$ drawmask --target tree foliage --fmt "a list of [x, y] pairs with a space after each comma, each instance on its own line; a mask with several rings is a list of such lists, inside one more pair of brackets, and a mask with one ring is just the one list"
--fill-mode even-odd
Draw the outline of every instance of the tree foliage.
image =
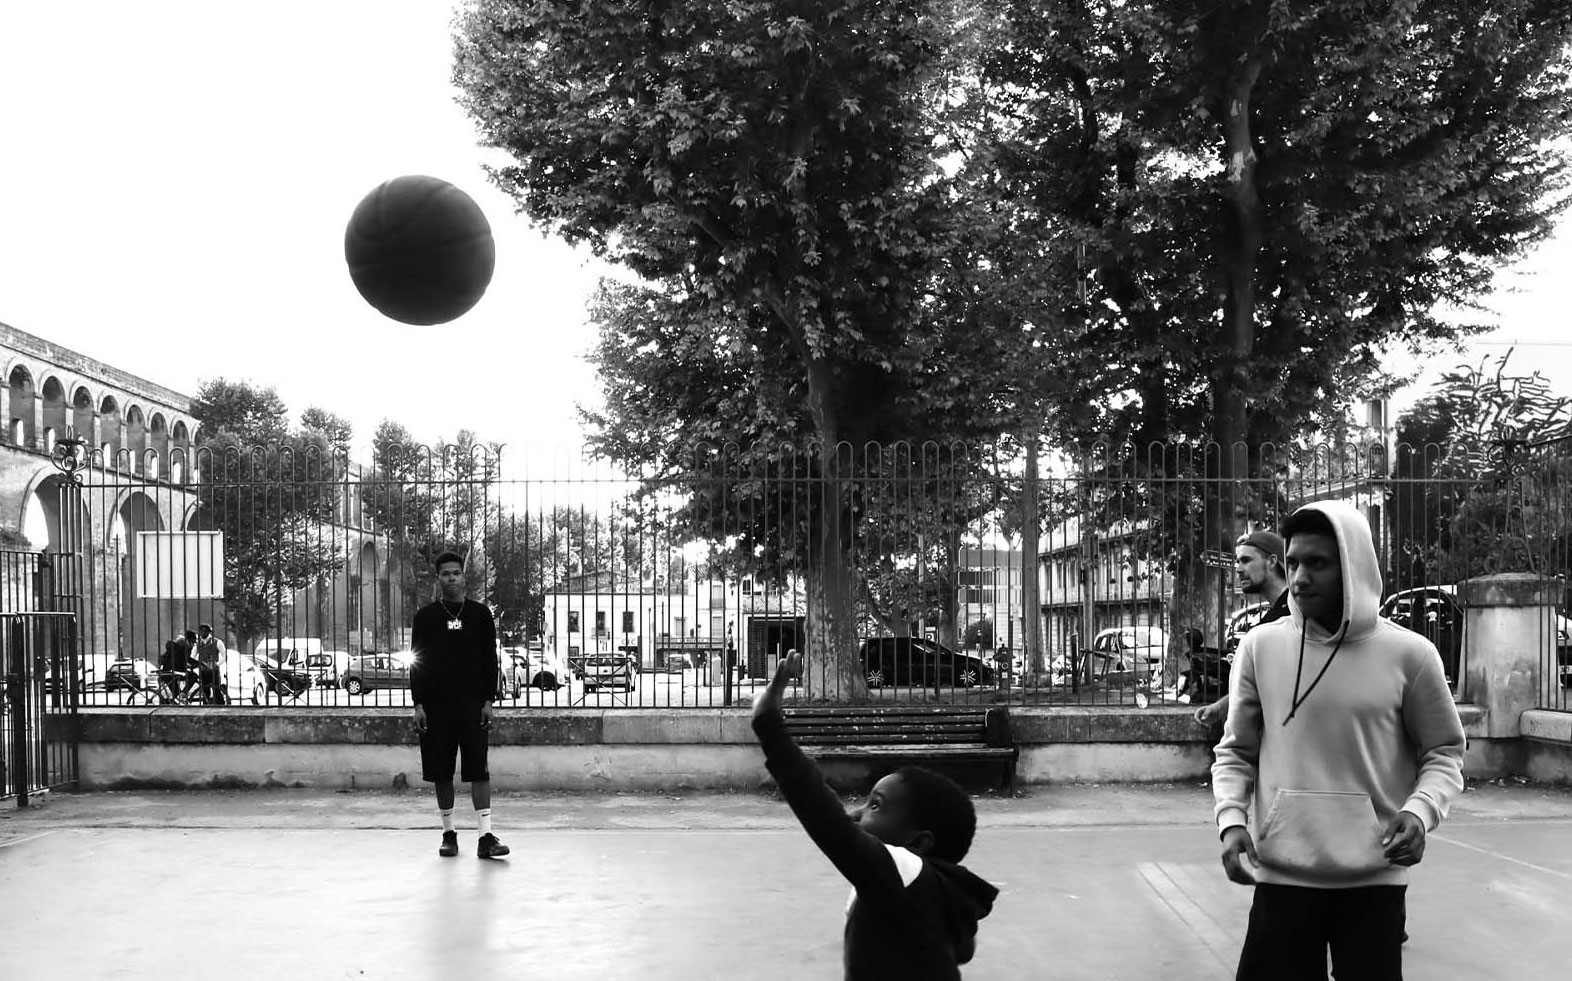
[[286, 407], [273, 389], [219, 379], [202, 383], [191, 410], [201, 424], [202, 442], [197, 461], [203, 479], [197, 485], [198, 509], [196, 526], [224, 534], [224, 618], [244, 650], [257, 638], [283, 628], [292, 616], [285, 611], [298, 592], [312, 586], [323, 588], [343, 566], [346, 547], [339, 511], [347, 461], [319, 431], [288, 431]]
[[1572, 527], [1566, 508], [1572, 484], [1572, 397], [1555, 393], [1539, 370], [1525, 375], [1510, 371], [1511, 350], [1503, 356], [1450, 370], [1397, 423], [1398, 448], [1393, 463], [1393, 522], [1397, 532], [1400, 587], [1428, 581], [1447, 583], [1489, 573], [1534, 571], [1567, 577]]
[[493, 176], [538, 223], [629, 268], [642, 283], [607, 287], [596, 305], [603, 332], [601, 361], [616, 422], [601, 434], [601, 449], [634, 468], [653, 466], [669, 473], [700, 437], [738, 440], [750, 464], [774, 465], [785, 435], [797, 451], [783, 464], [829, 482], [816, 507], [802, 510], [812, 540], [810, 658], [823, 658], [809, 677], [810, 691], [856, 695], [864, 685], [854, 657], [851, 495], [838, 468], [866, 441], [953, 434], [970, 416], [962, 408], [974, 388], [942, 353], [955, 332], [934, 317], [932, 278], [952, 228], [945, 179], [934, 157], [934, 92], [944, 84], [948, 8], [922, 0], [843, 2], [539, 3], [480, 0], [461, 21], [456, 74], [484, 140], [513, 156]]
[[1564, 164], [1552, 150], [1569, 117], [1567, 40], [1572, 39], [1572, 8], [1545, 0], [1325, 0], [1288, 4], [1267, 0], [1032, 3], [1018, 0], [1006, 6], [1009, 28], [984, 74], [997, 146], [981, 160], [981, 186], [1063, 234], [1077, 250], [1046, 250], [1037, 277], [1077, 285], [1070, 311], [1080, 320], [1068, 384], [1051, 393], [1053, 426], [1063, 439], [1287, 442], [1318, 414], [1339, 408], [1389, 344], [1453, 336], [1466, 328], [1435, 313], [1444, 302], [1468, 306], [1490, 286], [1496, 266], [1543, 238], [1563, 204]]

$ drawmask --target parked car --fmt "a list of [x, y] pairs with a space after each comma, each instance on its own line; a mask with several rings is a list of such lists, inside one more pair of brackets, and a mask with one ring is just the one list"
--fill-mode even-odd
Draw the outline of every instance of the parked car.
[[1225, 641], [1223, 647], [1224, 656], [1231, 662], [1233, 655], [1245, 633], [1260, 623], [1261, 619], [1271, 607], [1271, 602], [1259, 602], [1245, 606], [1231, 615], [1225, 633]]
[[308, 653], [305, 658], [306, 670], [311, 674], [315, 684], [322, 687], [341, 687], [350, 661], [349, 652], [334, 650], [323, 650], [312, 653]]
[[617, 686], [631, 691], [635, 686], [638, 668], [635, 658], [625, 653], [594, 654], [584, 657], [583, 682], [586, 689]]
[[343, 686], [350, 694], [355, 695], [380, 688], [409, 688], [410, 668], [414, 660], [414, 652], [406, 650], [389, 653], [375, 652], [351, 657], [345, 672]]
[[1458, 676], [1463, 643], [1464, 623], [1464, 610], [1456, 595], [1455, 586], [1437, 585], [1411, 588], [1397, 592], [1383, 601], [1378, 609], [1379, 615], [1421, 634], [1431, 641], [1440, 653], [1448, 682], [1455, 683]]
[[306, 666], [304, 657], [299, 655], [283, 660], [275, 660], [264, 653], [242, 656], [248, 660], [262, 673], [267, 691], [286, 698], [298, 696], [310, 688], [313, 681], [312, 675]]
[[139, 690], [153, 687], [157, 682], [156, 665], [145, 659], [137, 658], [119, 657], [110, 663], [104, 677], [104, 688], [109, 691], [120, 690]]
[[252, 658], [235, 649], [226, 649], [224, 659], [224, 687], [229, 704], [264, 704], [269, 689], [266, 676]]
[[527, 683], [543, 691], [554, 691], [568, 683], [570, 672], [567, 666], [555, 652], [540, 650], [530, 650], [530, 665]]
[[1104, 677], [1111, 672], [1135, 674], [1139, 680], [1148, 682], [1160, 671], [1168, 646], [1167, 636], [1161, 628], [1148, 626], [1127, 626], [1102, 630], [1095, 637], [1087, 654], [1095, 677]]
[[875, 637], [862, 640], [859, 649], [859, 656], [869, 686], [932, 686], [936, 684], [960, 687], [989, 686], [995, 683], [996, 669], [991, 652], [983, 656], [969, 652], [956, 652], [937, 642], [920, 637]]

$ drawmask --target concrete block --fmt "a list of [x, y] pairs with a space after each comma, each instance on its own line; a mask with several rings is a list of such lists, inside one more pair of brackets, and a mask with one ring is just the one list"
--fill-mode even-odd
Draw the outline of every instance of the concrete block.
[[1563, 743], [1572, 745], [1572, 713], [1542, 710], [1528, 710], [1523, 712], [1520, 720], [1522, 733], [1525, 738]]
[[148, 741], [154, 743], [263, 743], [267, 718], [265, 709], [222, 709], [166, 707], [155, 709], [149, 718]]
[[148, 708], [83, 709], [78, 712], [80, 740], [84, 742], [124, 743], [143, 743], [148, 741], [151, 726], [150, 720], [156, 709]]
[[630, 709], [626, 710], [610, 710], [605, 713], [602, 725], [602, 742], [606, 744], [633, 744], [637, 745], [718, 743], [722, 741], [720, 721], [709, 709]]
[[502, 708], [495, 710], [491, 740], [494, 753], [499, 746], [537, 746], [552, 745], [575, 746], [598, 744], [604, 741], [604, 712], [597, 709], [573, 709], [545, 711], [535, 710]]
[[294, 744], [362, 744], [413, 745], [419, 742], [410, 710], [344, 709], [323, 708], [307, 712], [284, 710], [268, 715], [265, 724], [265, 741], [269, 743]]
[[1179, 781], [1208, 779], [1210, 771], [1210, 756], [1204, 744], [1098, 743], [1075, 743], [1071, 742], [1022, 747], [1017, 769], [1017, 781], [1022, 784]]

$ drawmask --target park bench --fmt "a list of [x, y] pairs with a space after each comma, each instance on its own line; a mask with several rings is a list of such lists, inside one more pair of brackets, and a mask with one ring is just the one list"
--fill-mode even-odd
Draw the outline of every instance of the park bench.
[[1008, 711], [1005, 707], [893, 705], [879, 706], [787, 707], [784, 714], [789, 732], [807, 755], [818, 760], [867, 762], [886, 773], [905, 765], [924, 765], [943, 770], [959, 767], [996, 769], [1002, 776], [1001, 787], [1013, 793], [1018, 750], [1011, 734]]

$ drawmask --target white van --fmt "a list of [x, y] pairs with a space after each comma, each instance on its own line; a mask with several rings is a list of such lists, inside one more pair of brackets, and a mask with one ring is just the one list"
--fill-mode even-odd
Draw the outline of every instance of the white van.
[[268, 665], [302, 671], [307, 670], [307, 661], [318, 662], [323, 652], [323, 644], [320, 638], [310, 637], [287, 637], [276, 639], [265, 639], [256, 643], [253, 654], [256, 659]]

